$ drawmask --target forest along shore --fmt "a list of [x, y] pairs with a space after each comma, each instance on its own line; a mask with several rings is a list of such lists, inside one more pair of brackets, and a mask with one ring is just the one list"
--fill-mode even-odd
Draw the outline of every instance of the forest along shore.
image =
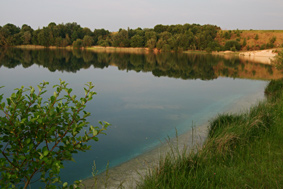
[[[206, 140], [209, 129], [209, 122], [208, 122], [196, 127], [186, 133], [180, 135], [176, 138], [170, 140], [170, 142], [161, 144], [152, 150], [141, 155], [120, 165], [113, 168], [109, 169], [107, 173], [105, 172], [99, 175], [94, 178], [92, 177], [87, 179], [82, 182], [86, 188], [111, 188], [115, 189], [120, 187], [129, 188], [136, 188], [137, 185], [148, 172], [149, 169], [155, 168], [158, 164], [161, 156], [163, 157], [173, 149], [175, 149], [175, 153], [177, 153], [177, 149], [182, 153], [184, 146], [187, 151], [200, 149], [202, 145]], [[240, 99], [229, 105], [224, 113], [238, 113], [246, 111], [247, 109], [261, 100], [264, 99], [264, 91], [255, 94], [240, 98]]]

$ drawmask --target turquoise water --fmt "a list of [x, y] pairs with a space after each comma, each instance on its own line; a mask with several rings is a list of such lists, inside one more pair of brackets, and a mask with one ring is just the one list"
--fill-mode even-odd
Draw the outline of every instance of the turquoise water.
[[[180, 134], [191, 130], [192, 124], [200, 125], [219, 113], [224, 111], [232, 104], [244, 97], [263, 91], [268, 82], [245, 79], [241, 79], [226, 77], [218, 77], [211, 69], [218, 63], [219, 59], [200, 57], [194, 58], [197, 62], [187, 55], [176, 57], [176, 65], [174, 65], [174, 57], [166, 58], [162, 63], [157, 59], [150, 62], [145, 55], [137, 55], [129, 59], [115, 54], [115, 59], [110, 54], [91, 54], [91, 61], [87, 61], [83, 58], [78, 58], [73, 54], [69, 54], [67, 58], [51, 59], [46, 52], [41, 52], [45, 58], [35, 59], [36, 55], [29, 51], [31, 57], [28, 62], [20, 58], [23, 54], [16, 54], [11, 58], [0, 61], [0, 86], [5, 86], [0, 92], [8, 96], [14, 89], [23, 85], [28, 86], [35, 86], [44, 80], [50, 82], [49, 95], [53, 93], [51, 86], [59, 83], [59, 78], [68, 82], [74, 93], [79, 96], [83, 95], [83, 85], [90, 81], [94, 83], [97, 94], [93, 100], [88, 104], [86, 110], [92, 113], [92, 117], [88, 120], [94, 125], [98, 125], [98, 121], [107, 121], [113, 125], [109, 128], [106, 136], [100, 136], [98, 142], [90, 142], [91, 150], [74, 155], [75, 162], [65, 162], [65, 167], [61, 172], [61, 179], [70, 183], [75, 180], [87, 178], [91, 176], [93, 161], [95, 161], [98, 170], [103, 172], [109, 160], [110, 167], [116, 166], [153, 148], [166, 138], [175, 136], [175, 127]], [[178, 76], [175, 67], [181, 67], [185, 62], [187, 69]], [[155, 68], [147, 68], [143, 65], [150, 65]], [[156, 69], [157, 64], [165, 66]]]

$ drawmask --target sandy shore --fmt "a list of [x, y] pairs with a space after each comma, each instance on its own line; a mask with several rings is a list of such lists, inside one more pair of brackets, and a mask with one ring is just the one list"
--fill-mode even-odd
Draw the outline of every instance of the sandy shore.
[[[137, 184], [141, 179], [147, 173], [149, 169], [153, 169], [157, 165], [160, 158], [165, 156], [172, 148], [172, 146], [177, 147], [181, 150], [183, 150], [185, 146], [188, 150], [201, 147], [205, 140], [207, 136], [208, 131], [209, 119], [208, 122], [200, 126], [196, 127], [188, 132], [178, 136], [178, 139], [174, 138], [168, 143], [161, 144], [156, 148], [137, 157], [120, 165], [113, 168], [109, 169], [107, 177], [104, 172], [103, 174], [97, 176], [97, 188], [105, 188], [105, 182], [107, 179], [107, 188], [119, 188], [123, 185], [123, 188], [136, 188]], [[252, 105], [263, 99], [264, 97], [263, 91], [255, 94], [244, 97], [236, 101], [227, 107], [224, 112], [227, 113], [236, 113], [240, 112], [245, 111]], [[94, 188], [94, 178], [90, 178], [82, 181], [86, 188]]]
[[253, 51], [243, 52], [239, 53], [239, 58], [243, 60], [247, 60], [248, 61], [261, 63], [266, 64], [271, 64], [272, 62], [272, 61], [277, 54], [277, 53], [273, 52], [275, 51], [271, 49], [269, 50], [265, 50]]
[[[122, 186], [125, 188], [136, 188], [137, 184], [141, 179], [147, 173], [149, 169], [156, 167], [158, 165], [158, 161], [160, 157], [164, 157], [172, 148], [169, 146], [174, 146], [175, 149], [178, 146], [179, 149], [184, 149], [185, 146], [188, 149], [192, 149], [196, 144], [200, 147], [206, 139], [208, 128], [208, 124], [204, 124], [193, 129], [193, 132], [191, 131], [181, 135], [176, 138], [172, 139], [168, 142], [161, 144], [156, 148], [137, 157], [120, 165], [108, 170], [108, 179], [105, 173], [97, 176], [97, 188], [105, 188], [105, 182], [107, 179], [107, 188], [119, 188]], [[88, 188], [94, 188], [94, 178], [83, 180], [83, 184]]]

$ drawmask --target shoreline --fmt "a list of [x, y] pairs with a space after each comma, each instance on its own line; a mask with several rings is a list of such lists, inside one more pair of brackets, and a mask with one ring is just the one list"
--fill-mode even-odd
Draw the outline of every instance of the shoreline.
[[[179, 52], [180, 53], [197, 53], [218, 55], [225, 56], [238, 56], [240, 60], [249, 61], [257, 63], [268, 64], [272, 64], [272, 61], [277, 54], [277, 48], [272, 48], [274, 49], [257, 50], [251, 51], [240, 51], [236, 52], [230, 51], [225, 51], [215, 52], [209, 53], [205, 51], [195, 51], [191, 50]], [[143, 54], [147, 54], [151, 52], [155, 54], [160, 53], [162, 52], [156, 48], [152, 50], [148, 49], [150, 48], [142, 47], [110, 47], [94, 46], [90, 46], [92, 47], [81, 48], [81, 50], [86, 50], [99, 53], [99, 52], [110, 53], [124, 53]], [[52, 46], [46, 47], [38, 45], [19, 45], [21, 46], [16, 46], [13, 48], [30, 49], [59, 49], [74, 50], [73, 46], [61, 47]]]
[[[193, 149], [197, 144], [197, 147], [201, 147], [205, 140], [208, 133], [208, 123], [195, 127], [191, 130], [178, 136], [177, 138], [170, 139], [170, 142], [164, 142], [160, 144], [152, 149], [138, 156], [119, 165], [109, 169], [106, 175], [106, 171], [96, 176], [97, 182], [96, 188], [103, 188], [107, 181], [107, 188], [119, 188], [121, 185], [125, 188], [136, 188], [138, 183], [148, 172], [150, 170], [157, 166], [159, 161], [161, 157], [165, 157], [165, 155], [171, 151], [172, 147], [180, 149], [180, 151], [184, 149], [184, 147], [189, 150]], [[87, 188], [91, 188], [95, 182], [93, 176], [82, 181], [82, 184]]]
[[[119, 165], [109, 169], [107, 175], [105, 171], [95, 177], [97, 181], [97, 187], [100, 188], [104, 187], [106, 180], [107, 182], [107, 188], [118, 188], [122, 186], [126, 188], [136, 188], [137, 185], [146, 174], [157, 166], [159, 161], [161, 157], [165, 157], [168, 152], [172, 151], [172, 146], [178, 149], [181, 153], [185, 146], [187, 153], [192, 150], [196, 150], [202, 147], [202, 146], [206, 140], [209, 129], [209, 123], [213, 117], [201, 125], [194, 127], [190, 130], [180, 135], [176, 138], [170, 139], [170, 143], [164, 142], [152, 149], [134, 158]], [[249, 108], [259, 102], [259, 101], [264, 99], [264, 92], [262, 91], [247, 96], [241, 97], [225, 108], [222, 113], [239, 113], [247, 111]], [[86, 188], [91, 188], [94, 184], [94, 177], [83, 179], [82, 184], [84, 184]]]

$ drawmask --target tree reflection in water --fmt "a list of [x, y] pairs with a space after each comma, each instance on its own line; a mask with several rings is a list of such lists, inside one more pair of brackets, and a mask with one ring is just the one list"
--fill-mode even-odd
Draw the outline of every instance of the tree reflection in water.
[[153, 54], [155, 53], [139, 54], [113, 53], [96, 53], [86, 50], [68, 50], [60, 49], [52, 50], [48, 49], [32, 50], [9, 48], [7, 49], [0, 49], [0, 67], [14, 68], [20, 65], [22, 65], [25, 69], [35, 64], [41, 66], [42, 66], [52, 72], [58, 71], [65, 72], [76, 72], [82, 69], [87, 69], [92, 66], [95, 68], [105, 68], [109, 66], [117, 66], [119, 70], [133, 70], [137, 72], [152, 72], [153, 75], [159, 77], [163, 76], [168, 77], [185, 79], [193, 79], [210, 80], [221, 76], [237, 78], [264, 79], [274, 79], [282, 77], [282, 73], [270, 65], [259, 64], [241, 61], [237, 56], [225, 57], [219, 55], [205, 54], [168, 53], [163, 53]]

